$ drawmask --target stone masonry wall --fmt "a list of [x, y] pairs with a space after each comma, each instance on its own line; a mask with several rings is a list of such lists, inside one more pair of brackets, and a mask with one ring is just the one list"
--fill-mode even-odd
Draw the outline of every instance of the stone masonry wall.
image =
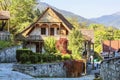
[[101, 63], [100, 76], [101, 76], [103, 80], [120, 80], [120, 57], [115, 57], [117, 58], [110, 58], [112, 59], [105, 60]]
[[0, 50], [0, 62], [16, 62], [16, 50], [22, 47], [23, 46], [14, 46], [16, 47], [5, 48], [7, 49]]
[[16, 64], [13, 66], [13, 70], [16, 71], [24, 73], [35, 77], [65, 77], [66, 76], [66, 72], [64, 68], [63, 69], [63, 64], [65, 63], [61, 62], [58, 62], [60, 63], [52, 63], [38, 64]]

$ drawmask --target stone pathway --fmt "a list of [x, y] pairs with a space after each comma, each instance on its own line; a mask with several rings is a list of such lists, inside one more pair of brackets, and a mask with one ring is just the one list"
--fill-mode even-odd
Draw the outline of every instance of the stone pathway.
[[28, 75], [20, 73], [21, 72], [12, 71], [12, 65], [14, 64], [9, 63], [11, 64], [5, 63], [0, 63], [0, 80], [93, 80], [94, 79], [94, 75], [88, 75], [78, 78], [34, 78]]

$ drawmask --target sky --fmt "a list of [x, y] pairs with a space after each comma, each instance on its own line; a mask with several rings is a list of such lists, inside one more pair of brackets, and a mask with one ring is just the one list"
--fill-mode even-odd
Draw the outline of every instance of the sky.
[[68, 11], [72, 12], [86, 18], [94, 18], [99, 17], [104, 15], [108, 15], [118, 12], [120, 12], [120, 0], [41, 0], [41, 2], [45, 2], [57, 8]]

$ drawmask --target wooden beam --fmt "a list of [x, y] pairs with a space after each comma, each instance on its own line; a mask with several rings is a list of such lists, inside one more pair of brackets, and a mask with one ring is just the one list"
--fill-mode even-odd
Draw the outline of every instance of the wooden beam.
[[50, 37], [50, 23], [48, 23], [48, 27], [49, 25], [48, 30], [48, 34]]
[[9, 31], [9, 20], [7, 21], [8, 25], [8, 33]]
[[59, 34], [61, 38], [61, 22], [59, 25]]

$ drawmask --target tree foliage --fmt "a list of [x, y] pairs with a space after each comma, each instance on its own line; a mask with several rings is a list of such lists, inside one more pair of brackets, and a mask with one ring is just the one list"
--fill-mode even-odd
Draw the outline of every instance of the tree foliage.
[[104, 25], [100, 24], [91, 24], [89, 27], [89, 29], [93, 29], [94, 31], [95, 47], [95, 51], [98, 53], [101, 53], [102, 51], [102, 41], [107, 40], [116, 40], [120, 39], [119, 34], [120, 36], [120, 30], [117, 29], [112, 27], [105, 27]]
[[83, 37], [81, 32], [79, 32], [81, 31], [77, 29], [73, 29], [71, 33], [70, 33], [68, 37], [69, 41], [69, 43], [68, 47], [72, 52], [72, 54], [80, 54], [82, 52], [83, 48]]
[[56, 53], [56, 46], [55, 48], [56, 40], [52, 37], [47, 37], [44, 41], [44, 48], [46, 52], [51, 53]]
[[11, 14], [10, 21], [10, 31], [15, 34], [20, 32], [26, 27], [32, 23], [36, 17], [37, 16], [38, 18], [38, 15], [35, 14], [41, 13], [37, 10], [34, 10], [34, 9], [36, 5], [36, 0], [21, 0], [23, 1], [19, 0], [0, 0], [0, 8], [1, 10], [5, 10], [10, 11], [10, 16]]
[[78, 19], [76, 18], [67, 18], [68, 21], [77, 29], [82, 29], [80, 28], [84, 29], [82, 28], [87, 28], [87, 26], [86, 22], [80, 22], [82, 23], [78, 22]]

